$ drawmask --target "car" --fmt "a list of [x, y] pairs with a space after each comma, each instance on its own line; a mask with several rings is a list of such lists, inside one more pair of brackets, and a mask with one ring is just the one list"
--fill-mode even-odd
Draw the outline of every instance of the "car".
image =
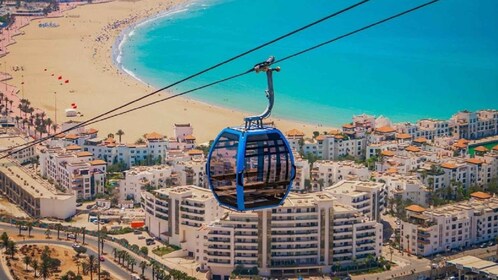
[[94, 206], [94, 204], [89, 204], [91, 205], [87, 205], [86, 208], [87, 209], [92, 209]]
[[432, 262], [431, 267], [434, 269], [438, 268], [438, 264], [437, 263], [433, 263]]
[[78, 203], [77, 202], [76, 207], [79, 207], [83, 205], [82, 203]]
[[104, 256], [101, 255], [99, 259], [100, 259], [100, 262], [104, 262], [105, 260]]
[[487, 243], [484, 243], [480, 245], [480, 248], [484, 248], [487, 247]]
[[496, 244], [492, 241], [489, 241], [488, 246], [492, 246]]
[[75, 243], [73, 243], [72, 246], [72, 248], [77, 248], [81, 247], [79, 244]]
[[139, 236], [138, 237], [139, 240], [145, 239], [145, 236], [141, 235]]
[[143, 233], [141, 231], [137, 230], [136, 229], [133, 233], [136, 235], [140, 235]]
[[22, 227], [21, 225], [21, 230], [28, 230], [28, 227], [24, 225]]
[[76, 236], [73, 234], [68, 234], [67, 237], [69, 239], [76, 239]]

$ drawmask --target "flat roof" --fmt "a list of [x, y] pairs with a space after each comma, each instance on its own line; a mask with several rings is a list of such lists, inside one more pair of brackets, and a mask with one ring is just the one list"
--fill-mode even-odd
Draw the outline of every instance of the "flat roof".
[[69, 198], [73, 196], [73, 194], [68, 194], [59, 192], [54, 186], [43, 180], [34, 172], [30, 174], [24, 167], [22, 167], [17, 163], [7, 158], [5, 158], [0, 160], [0, 170], [8, 177], [17, 185], [34, 197], [37, 198], [44, 197], [42, 198], [61, 199], [65, 199]]

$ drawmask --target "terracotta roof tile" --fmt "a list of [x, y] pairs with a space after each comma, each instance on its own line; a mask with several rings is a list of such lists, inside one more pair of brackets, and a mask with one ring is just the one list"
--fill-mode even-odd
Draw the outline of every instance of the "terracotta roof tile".
[[203, 153], [203, 151], [201, 150], [195, 149], [191, 149], [193, 150], [189, 150], [187, 153], [187, 154], [192, 156], [193, 155], [202, 155]]
[[475, 148], [474, 151], [481, 152], [488, 152], [488, 149], [486, 147], [482, 146], [479, 146]]
[[342, 125], [343, 128], [350, 129], [355, 128], [355, 126], [351, 124], [347, 123], [347, 124]]
[[443, 168], [450, 169], [456, 169], [457, 167], [457, 165], [453, 163], [449, 162], [448, 162], [441, 164], [442, 169]]
[[403, 133], [399, 133], [401, 134], [396, 134], [396, 138], [399, 139], [410, 139], [413, 137], [409, 134]]
[[74, 140], [79, 138], [78, 135], [74, 134], [68, 134], [64, 137], [67, 139], [69, 139]]
[[106, 161], [98, 159], [99, 160], [95, 160], [88, 162], [92, 165], [106, 165], [107, 163]]
[[405, 208], [406, 210], [414, 212], [421, 213], [425, 211], [426, 209], [418, 205], [414, 204], [412, 205], [411, 205]]
[[381, 153], [382, 156], [386, 156], [391, 157], [395, 155], [395, 153], [391, 151], [387, 150], [383, 150]]
[[472, 197], [480, 199], [487, 199], [491, 198], [491, 195], [487, 193], [478, 191], [479, 192], [475, 192], [470, 194], [471, 196]]
[[292, 129], [286, 132], [286, 134], [287, 136], [292, 137], [303, 137], [304, 135], [304, 133], [296, 129]]
[[409, 147], [405, 148], [406, 151], [413, 152], [419, 152], [422, 150], [418, 147], [414, 146], [407, 146]]
[[196, 137], [192, 135], [188, 135], [184, 137], [186, 138], [184, 139], [189, 140], [196, 140]]
[[465, 161], [472, 164], [478, 164], [478, 165], [483, 163], [484, 162], [479, 159], [475, 158], [470, 158]]
[[147, 134], [146, 133], [145, 138], [148, 140], [160, 140], [164, 138], [164, 136], [158, 133], [154, 132], [151, 133]]
[[80, 146], [76, 145], [69, 145], [64, 148], [67, 150], [73, 151], [77, 150], [81, 150], [82, 148]]
[[413, 140], [413, 141], [417, 143], [427, 143], [428, 140], [424, 137], [420, 137]]
[[75, 153], [77, 157], [83, 157], [92, 156], [94, 155], [90, 152], [86, 151], [83, 151]]
[[390, 126], [385, 126], [377, 128], [374, 130], [381, 133], [392, 133], [396, 131], [395, 129]]

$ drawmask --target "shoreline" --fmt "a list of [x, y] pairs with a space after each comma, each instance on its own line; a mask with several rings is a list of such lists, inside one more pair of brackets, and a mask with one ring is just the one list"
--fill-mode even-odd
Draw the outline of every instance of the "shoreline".
[[[64, 13], [63, 17], [38, 19], [23, 29], [23, 35], [16, 38], [17, 43], [9, 47], [9, 55], [1, 58], [2, 66], [8, 65], [8, 70], [14, 65], [24, 67], [23, 71], [7, 71], [12, 77], [6, 86], [18, 88], [18, 97], [29, 99], [32, 106], [43, 110], [52, 120], [57, 119], [58, 123], [69, 120], [82, 121], [150, 92], [152, 88], [142, 84], [125, 72], [120, 70], [112, 61], [112, 47], [121, 31], [146, 21], [159, 14], [169, 13], [177, 7], [183, 7], [186, 2], [178, 0], [161, 3], [152, 0], [116, 1], [101, 3], [97, 5], [83, 5]], [[183, 97], [178, 98], [132, 113], [89, 126], [100, 130], [100, 136], [122, 129], [126, 133], [123, 137], [125, 143], [132, 143], [144, 134], [154, 131], [164, 135], [171, 135], [174, 123], [191, 123], [198, 143], [206, 142], [214, 138], [222, 128], [241, 123], [246, 113]], [[320, 127], [294, 121], [271, 118], [277, 127], [284, 132], [294, 128], [301, 130], [310, 136], [313, 130], [329, 130], [329, 127]], [[68, 108], [70, 103], [76, 103], [82, 116], [74, 118], [63, 117], [64, 108]], [[56, 23], [58, 28], [39, 28], [38, 24], [49, 21]], [[144, 102], [137, 102], [137, 106], [163, 98], [162, 93]], [[67, 85], [57, 80], [56, 76], [63, 76], [63, 80], [68, 80]], [[134, 19], [131, 25], [122, 23], [130, 19]], [[14, 116], [19, 113], [14, 105]], [[98, 41], [100, 35], [102, 40]]]
[[[161, 11], [154, 15], [140, 19], [124, 28], [120, 31], [118, 36], [116, 36], [112, 45], [111, 56], [113, 64], [118, 70], [123, 72], [131, 78], [141, 83], [145, 86], [150, 87], [156, 91], [158, 88], [141, 79], [136, 73], [128, 69], [122, 65], [121, 60], [123, 53], [122, 48], [130, 37], [130, 34], [134, 33], [136, 29], [142, 25], [182, 12], [189, 12], [188, 7], [192, 5], [191, 1], [189, 0], [167, 8], [166, 10]], [[179, 98], [192, 102], [202, 104], [211, 108], [215, 108], [223, 110], [228, 110], [241, 113], [245, 116], [250, 116], [255, 114], [259, 114], [259, 112], [252, 112], [239, 109], [238, 108], [228, 107], [218, 104], [194, 98], [191, 98], [187, 96], [179, 96]], [[271, 118], [275, 121], [293, 122], [300, 127], [305, 126], [313, 126], [317, 129], [323, 129], [328, 131], [337, 129], [339, 128], [330, 125], [316, 124], [302, 120], [283, 117], [278, 118]], [[164, 90], [166, 94], [172, 95], [180, 93], [172, 90]], [[229, 126], [238, 126], [235, 123]], [[201, 5], [204, 7], [205, 3]]]

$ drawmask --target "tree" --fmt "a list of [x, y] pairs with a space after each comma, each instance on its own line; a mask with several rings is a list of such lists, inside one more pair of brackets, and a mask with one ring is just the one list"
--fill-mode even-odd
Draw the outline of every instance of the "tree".
[[7, 233], [8, 232], [3, 232], [0, 238], [2, 242], [3, 247], [6, 248], [7, 248], [9, 239], [9, 237]]
[[6, 253], [10, 255], [12, 259], [13, 257], [14, 259], [14, 256], [17, 251], [16, 243], [14, 241], [10, 240], [8, 242]]
[[90, 255], [88, 259], [88, 265], [90, 273], [90, 279], [93, 280], [93, 273], [95, 262], [95, 255]]
[[125, 134], [123, 130], [119, 129], [116, 133], [116, 135], [117, 135], [119, 139], [119, 143], [121, 144], [122, 136], [123, 135]]
[[148, 255], [148, 248], [145, 246], [144, 246], [140, 248], [140, 252], [146, 256]]
[[28, 266], [31, 262], [32, 260], [30, 256], [26, 255], [25, 257], [24, 255], [23, 261], [25, 265], [25, 271], [28, 271]]
[[120, 251], [116, 248], [113, 248], [112, 252], [113, 250], [114, 260], [116, 260]]
[[36, 275], [37, 269], [38, 271], [39, 265], [38, 260], [34, 259], [31, 264], [32, 267], [34, 272], [34, 277], [36, 278], [37, 276]]
[[22, 230], [24, 226], [24, 222], [20, 221], [18, 224], [18, 228], [19, 234], [17, 235], [21, 236], [22, 234]]
[[78, 258], [80, 254], [82, 254], [86, 253], [87, 249], [86, 247], [80, 246], [79, 247], [75, 247], [74, 250], [76, 251], [77, 255]]
[[48, 227], [45, 232], [46, 238], [49, 239], [50, 237], [51, 231]]
[[133, 258], [130, 256], [128, 263], [129, 266], [130, 264], [131, 268], [131, 271], [133, 274], [134, 270], [134, 265], [136, 265], [137, 261]]
[[40, 273], [43, 278], [43, 279], [47, 279], [48, 275], [49, 277], [50, 271], [49, 265], [47, 261], [42, 261], [40, 269]]
[[57, 231], [57, 239], [60, 239], [60, 231], [62, 227], [62, 224], [58, 224], [56, 225]]
[[86, 227], [82, 227], [81, 229], [82, 235], [82, 244], [85, 244]]
[[28, 237], [31, 237], [31, 232], [33, 228], [33, 221], [32, 223], [31, 221], [27, 223], [28, 233]]
[[[148, 265], [146, 261], [141, 261], [139, 264], [140, 269], [141, 267], [141, 275], [143, 278], [144, 274], [145, 269]], [[497, 251], [498, 253], [498, 248]]]

